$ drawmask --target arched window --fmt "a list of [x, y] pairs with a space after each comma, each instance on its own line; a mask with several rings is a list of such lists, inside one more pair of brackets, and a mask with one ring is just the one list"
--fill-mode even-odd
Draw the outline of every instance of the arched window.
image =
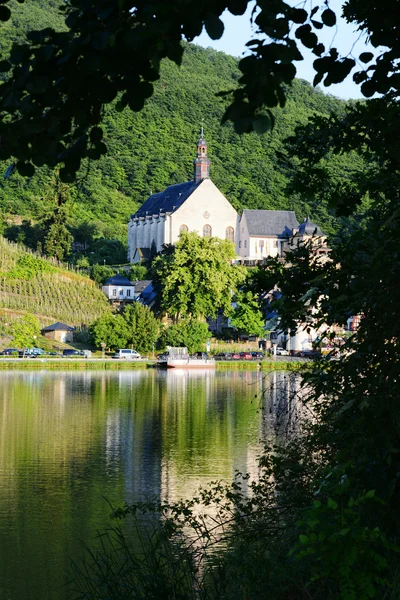
[[203, 228], [203, 237], [211, 237], [212, 233], [212, 229], [210, 225], [209, 224], [205, 224]]
[[182, 225], [181, 225], [179, 230], [180, 234], [183, 233], [190, 231], [188, 230], [188, 226], [184, 224]]
[[234, 242], [234, 231], [233, 227], [227, 227], [226, 230], [226, 235], [225, 233], [226, 240], [228, 240], [232, 242]]

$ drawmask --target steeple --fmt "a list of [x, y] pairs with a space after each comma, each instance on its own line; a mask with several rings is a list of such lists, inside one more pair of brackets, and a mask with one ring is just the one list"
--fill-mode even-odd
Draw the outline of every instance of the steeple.
[[208, 148], [207, 143], [204, 137], [203, 125], [202, 124], [200, 137], [197, 143], [197, 153], [196, 157], [193, 162], [194, 164], [194, 179], [195, 183], [198, 183], [204, 179], [209, 178], [210, 165], [210, 161], [207, 156], [207, 152]]

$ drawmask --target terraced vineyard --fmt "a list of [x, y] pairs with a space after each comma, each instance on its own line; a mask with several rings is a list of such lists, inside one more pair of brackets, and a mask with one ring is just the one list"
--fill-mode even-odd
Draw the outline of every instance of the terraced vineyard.
[[29, 312], [37, 315], [39, 319], [46, 317], [61, 321], [73, 326], [88, 325], [100, 316], [111, 310], [106, 298], [102, 292], [93, 281], [79, 274], [29, 251], [21, 245], [12, 243], [0, 237], [0, 308]]

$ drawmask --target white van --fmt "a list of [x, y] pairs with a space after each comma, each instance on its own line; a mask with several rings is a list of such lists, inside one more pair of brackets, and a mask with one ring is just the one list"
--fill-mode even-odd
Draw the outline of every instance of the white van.
[[114, 354], [113, 358], [116, 359], [136, 360], [141, 358], [141, 356], [136, 350], [128, 349], [120, 349]]

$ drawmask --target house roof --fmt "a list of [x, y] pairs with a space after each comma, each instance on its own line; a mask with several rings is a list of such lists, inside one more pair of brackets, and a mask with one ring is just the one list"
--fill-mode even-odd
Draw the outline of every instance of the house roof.
[[264, 210], [253, 210], [245, 209], [241, 218], [245, 217], [250, 237], [251, 236], [269, 236], [286, 237], [292, 235], [292, 230], [298, 227], [299, 225], [294, 211]]
[[50, 332], [51, 331], [74, 331], [74, 328], [61, 322], [57, 322], [44, 328], [40, 331]]
[[135, 289], [135, 295], [137, 294], [141, 294], [149, 285], [151, 282], [151, 280], [139, 280], [134, 283]]
[[301, 235], [324, 235], [322, 231], [319, 226], [314, 223], [308, 217], [303, 221], [305, 222], [301, 223], [298, 229], [298, 233]]
[[172, 185], [167, 188], [162, 192], [151, 195], [138, 210], [135, 214], [131, 215], [131, 217], [142, 217], [147, 215], [151, 215], [168, 212], [173, 212], [179, 208], [201, 183], [202, 182], [196, 183], [192, 180], [184, 183]]
[[110, 285], [129, 286], [133, 286], [132, 282], [126, 277], [122, 275], [118, 274], [116, 274], [106, 280], [105, 285]]

